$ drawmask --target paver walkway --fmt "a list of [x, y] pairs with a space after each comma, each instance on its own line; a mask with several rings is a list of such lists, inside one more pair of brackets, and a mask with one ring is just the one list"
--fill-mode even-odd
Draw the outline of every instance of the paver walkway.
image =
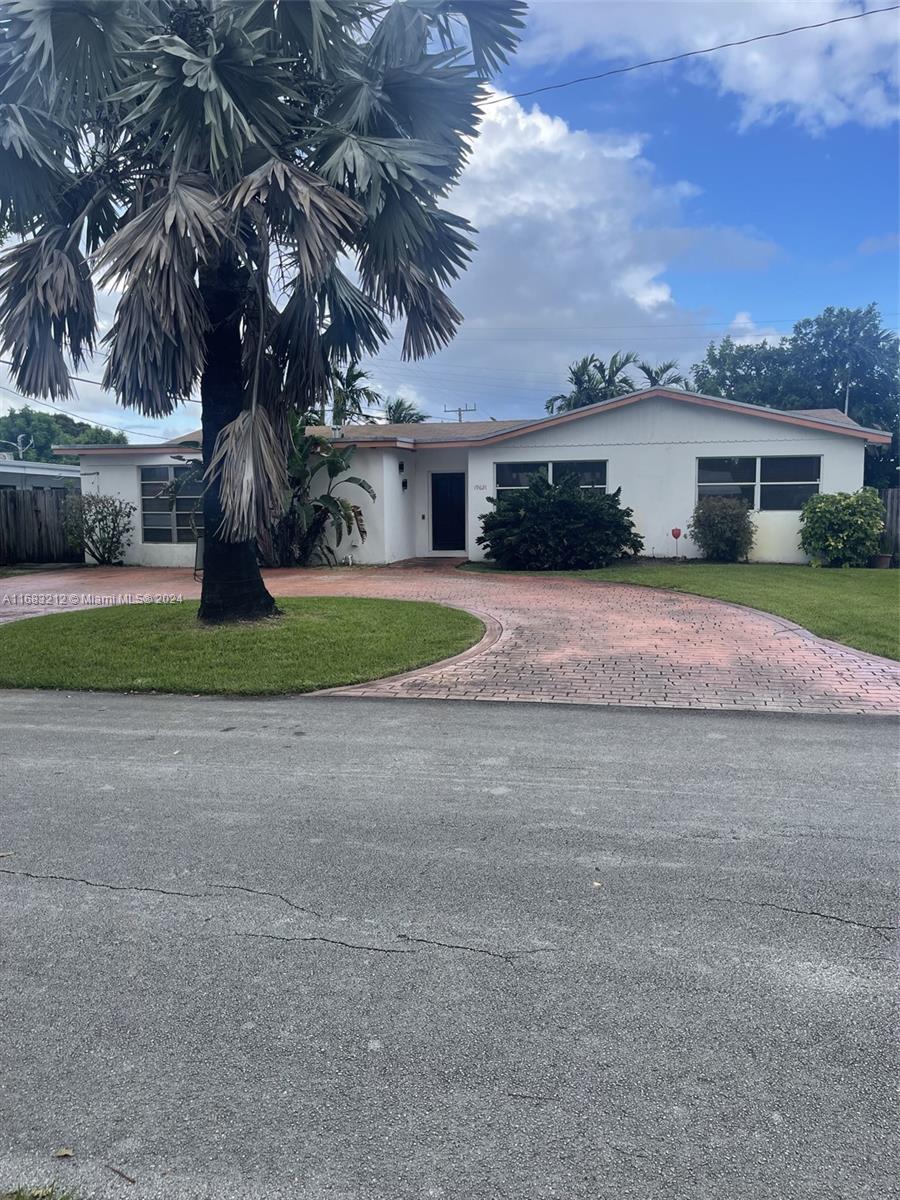
[[[463, 607], [486, 618], [488, 632], [484, 643], [453, 660], [382, 681], [341, 689], [341, 694], [716, 709], [886, 714], [900, 712], [900, 664], [820, 639], [783, 619], [706, 598], [630, 585], [596, 583], [580, 579], [463, 572], [439, 561], [402, 567], [267, 572], [270, 591], [280, 596], [345, 595], [437, 601]], [[0, 620], [59, 610], [58, 594], [75, 598], [63, 607], [80, 607], [83, 596], [168, 593], [200, 594], [190, 571], [123, 568], [49, 571], [0, 579]]]

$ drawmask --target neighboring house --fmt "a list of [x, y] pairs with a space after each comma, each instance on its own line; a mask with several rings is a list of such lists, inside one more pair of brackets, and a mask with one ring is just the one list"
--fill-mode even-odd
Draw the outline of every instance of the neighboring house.
[[[0, 489], [32, 490], [73, 488], [79, 490], [81, 469], [78, 465], [70, 464], [34, 462], [15, 458], [11, 455], [0, 454]], [[65, 452], [62, 447], [59, 452]]]
[[[757, 561], [800, 562], [799, 509], [816, 492], [855, 491], [862, 487], [866, 444], [889, 445], [890, 434], [860, 426], [835, 409], [781, 411], [664, 388], [652, 388], [571, 412], [535, 420], [347, 426], [333, 435], [329, 428], [316, 431], [358, 447], [352, 470], [370, 482], [378, 495], [374, 503], [355, 488], [346, 490], [363, 507], [369, 536], [364, 544], [345, 538], [339, 554], [351, 554], [354, 562], [381, 563], [426, 556], [485, 557], [476, 543], [488, 497], [525, 485], [539, 471], [558, 476], [562, 467], [576, 471], [584, 486], [610, 491], [621, 488], [622, 503], [631, 507], [648, 556], [674, 556], [673, 527], [685, 530], [699, 495], [741, 495], [751, 504], [757, 534], [752, 556]], [[175, 511], [155, 494], [185, 466], [177, 456], [198, 458], [197, 433], [161, 446], [86, 446], [66, 448], [81, 455], [83, 490], [116, 493], [139, 506], [139, 527], [125, 561], [150, 565], [192, 565], [194, 536], [187, 509], [196, 503], [189, 496], [179, 500]], [[698, 550], [684, 534], [678, 545], [679, 555], [695, 556]]]

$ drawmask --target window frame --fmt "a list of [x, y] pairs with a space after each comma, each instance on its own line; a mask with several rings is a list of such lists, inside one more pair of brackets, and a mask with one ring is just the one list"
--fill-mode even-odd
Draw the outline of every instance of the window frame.
[[[570, 464], [564, 460], [559, 460], [555, 462], [551, 460], [501, 460], [493, 462], [494, 474], [494, 484], [495, 494], [526, 490], [529, 484], [505, 485], [498, 483], [498, 468], [511, 465], [541, 467], [545, 468], [547, 480], [552, 484], [556, 482], [555, 478], [554, 467], [564, 467]], [[579, 484], [580, 489], [595, 491], [606, 494], [609, 488], [609, 459], [576, 459], [569, 461], [573, 464], [603, 465], [605, 482], [601, 484]]]
[[[810, 454], [754, 455], [740, 454], [738, 455], [716, 455], [698, 456], [696, 460], [695, 493], [697, 500], [717, 493], [705, 489], [727, 486], [727, 484], [701, 483], [700, 478], [701, 463], [711, 460], [732, 459], [755, 460], [755, 472], [753, 481], [738, 482], [732, 485], [736, 488], [753, 488], [753, 500], [749, 511], [758, 512], [800, 512], [802, 505], [798, 507], [761, 507], [763, 496], [763, 489], [790, 487], [815, 487], [810, 496], [821, 493], [822, 473], [822, 454]], [[815, 479], [797, 480], [778, 480], [766, 481], [762, 479], [764, 461], [769, 462], [781, 459], [805, 459], [818, 461], [818, 471]]]
[[[184, 497], [194, 502], [191, 508], [179, 508], [179, 496], [165, 497], [166, 508], [145, 509], [145, 501], [159, 500], [161, 492], [170, 487], [180, 473], [190, 470], [198, 460], [192, 460], [186, 463], [168, 464], [149, 464], [138, 467], [138, 481], [140, 504], [141, 543], [148, 545], [195, 545], [203, 535], [202, 518], [202, 494]], [[144, 479], [144, 471], [165, 471], [167, 477], [163, 479]], [[147, 529], [168, 532], [169, 538], [146, 538]], [[158, 520], [163, 517], [168, 517], [168, 523], [147, 524], [147, 515]], [[144, 487], [158, 487], [157, 493], [145, 493]]]

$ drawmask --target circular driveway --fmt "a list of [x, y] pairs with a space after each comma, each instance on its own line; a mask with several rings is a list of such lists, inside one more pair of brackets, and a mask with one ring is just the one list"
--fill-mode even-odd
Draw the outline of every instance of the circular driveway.
[[[900, 664], [823, 640], [780, 618], [712, 599], [644, 587], [538, 575], [509, 575], [461, 571], [442, 560], [389, 567], [266, 572], [269, 589], [279, 596], [346, 595], [435, 601], [467, 608], [485, 618], [488, 633], [480, 644], [459, 657], [400, 676], [339, 690], [345, 695], [566, 703], [730, 710], [900, 714]], [[52, 597], [166, 594], [200, 595], [190, 571], [136, 568], [47, 571], [0, 580], [0, 618], [9, 619], [57, 610]], [[68, 600], [65, 607], [86, 607]]]

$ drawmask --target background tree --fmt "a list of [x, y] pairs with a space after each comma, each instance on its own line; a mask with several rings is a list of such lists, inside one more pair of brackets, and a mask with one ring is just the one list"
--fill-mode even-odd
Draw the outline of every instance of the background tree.
[[547, 400], [545, 408], [548, 413], [567, 412], [635, 391], [635, 386], [632, 378], [625, 373], [626, 369], [637, 362], [637, 355], [633, 352], [615, 352], [607, 363], [591, 354], [570, 365], [568, 376], [571, 390], [567, 393], [556, 395]]
[[14, 442], [22, 434], [25, 443], [33, 439], [33, 445], [24, 455], [25, 460], [49, 462], [57, 461], [75, 463], [79, 461], [76, 456], [53, 456], [52, 446], [84, 443], [107, 444], [127, 444], [127, 439], [123, 433], [109, 430], [73, 419], [65, 414], [38, 412], [26, 405], [19, 409], [12, 408], [0, 418], [0, 449], [15, 453], [14, 449], [1, 443]]
[[357, 362], [350, 362], [343, 369], [337, 364], [332, 369], [331, 392], [331, 424], [338, 426], [347, 424], [368, 422], [374, 419], [366, 410], [383, 403], [381, 395], [367, 384], [369, 377], [367, 372], [361, 369]]
[[860, 424], [893, 432], [892, 447], [872, 447], [867, 452], [866, 483], [878, 487], [898, 486], [898, 416], [900, 412], [900, 339], [884, 327], [877, 304], [855, 309], [828, 307], [818, 316], [796, 322], [791, 335], [780, 338], [778, 344], [736, 345], [729, 337], [709, 346], [704, 359], [693, 367], [693, 384], [697, 391], [750, 403], [788, 409], [805, 408], [834, 408], [846, 413]]
[[666, 360], [655, 365], [639, 359], [636, 364], [638, 370], [644, 377], [648, 388], [660, 387], [683, 388], [687, 386], [687, 380], [681, 372], [677, 360]]
[[413, 402], [397, 397], [385, 402], [383, 410], [384, 422], [390, 424], [407, 424], [422, 423], [428, 420], [428, 415]]
[[[285, 489], [289, 415], [321, 409], [333, 365], [374, 354], [390, 335], [386, 321], [404, 320], [403, 356], [427, 356], [451, 340], [461, 318], [444, 291], [468, 262], [473, 245], [469, 223], [440, 206], [466, 161], [478, 124], [481, 86], [514, 50], [524, 20], [521, 0], [411, 0], [386, 4], [357, 0], [196, 0], [190, 4], [163, 0], [8, 0], [0, 6], [0, 216], [22, 239], [0, 261], [0, 341], [20, 391], [57, 400], [72, 395], [68, 372], [94, 350], [97, 330], [92, 277], [122, 291], [114, 322], [105, 340], [109, 352], [104, 384], [147, 416], [167, 416], [198, 387], [202, 403], [205, 549], [201, 620], [268, 616], [275, 608], [258, 571], [255, 537], [277, 517]], [[341, 268], [347, 256], [354, 262], [354, 279]]]

